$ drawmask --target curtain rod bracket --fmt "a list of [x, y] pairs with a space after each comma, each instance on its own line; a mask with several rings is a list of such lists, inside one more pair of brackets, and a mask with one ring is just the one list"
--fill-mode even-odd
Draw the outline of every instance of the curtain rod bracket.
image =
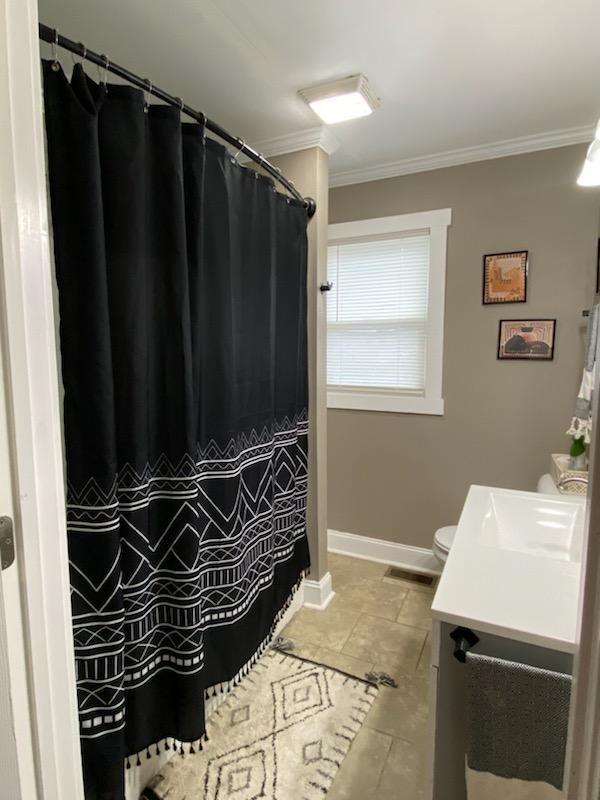
[[466, 662], [466, 655], [469, 650], [477, 644], [480, 640], [478, 636], [468, 628], [462, 627], [457, 627], [449, 634], [455, 643], [454, 656], [459, 662], [464, 663]]

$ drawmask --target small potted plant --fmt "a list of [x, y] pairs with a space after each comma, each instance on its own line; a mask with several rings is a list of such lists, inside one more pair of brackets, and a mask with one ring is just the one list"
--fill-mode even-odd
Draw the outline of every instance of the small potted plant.
[[577, 438], [573, 437], [570, 449], [570, 468], [576, 470], [586, 470], [586, 445], [583, 438]]

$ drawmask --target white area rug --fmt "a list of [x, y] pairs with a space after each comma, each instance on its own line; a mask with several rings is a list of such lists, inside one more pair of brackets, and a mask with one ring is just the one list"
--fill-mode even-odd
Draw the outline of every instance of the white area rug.
[[209, 720], [207, 730], [209, 739], [203, 751], [171, 759], [152, 780], [142, 796], [148, 800], [314, 800], [322, 800], [330, 787], [336, 773], [377, 694], [375, 686], [327, 667], [270, 649], [256, 664]]

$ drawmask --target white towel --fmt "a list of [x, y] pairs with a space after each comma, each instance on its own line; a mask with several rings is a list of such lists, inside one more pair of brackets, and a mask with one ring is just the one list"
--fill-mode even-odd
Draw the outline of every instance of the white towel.
[[576, 401], [575, 412], [567, 433], [578, 439], [583, 438], [586, 444], [591, 443], [592, 415], [592, 397], [595, 380], [597, 346], [600, 329], [600, 305], [595, 305], [590, 311], [587, 334], [586, 348], [582, 381]]
[[472, 770], [466, 767], [467, 797], [471, 800], [563, 800], [564, 796], [560, 790], [544, 782], [538, 781], [529, 781], [512, 778], [505, 778], [489, 773]]

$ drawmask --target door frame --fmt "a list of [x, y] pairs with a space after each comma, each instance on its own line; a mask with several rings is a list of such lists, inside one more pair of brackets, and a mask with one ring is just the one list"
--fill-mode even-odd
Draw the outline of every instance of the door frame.
[[5, 622], [5, 613], [1, 570], [0, 566], [0, 719], [2, 723], [0, 727], [0, 774], [2, 778], [3, 791], [10, 797], [19, 800], [23, 800], [21, 791], [16, 736], [14, 725], [10, 680], [10, 672], [8, 658], [8, 640]]
[[[61, 427], [46, 182], [43, 112], [36, 0], [0, 0], [0, 225], [2, 256], [0, 299], [5, 322], [7, 413], [12, 436], [11, 463], [15, 488], [15, 537], [21, 556], [25, 637], [28, 653], [28, 674], [36, 772], [41, 800], [83, 800], [83, 792], [70, 603]], [[13, 714], [23, 713], [13, 705]]]
[[[14, 478], [16, 487], [15, 532], [22, 555], [24, 604], [36, 770], [41, 800], [84, 800], [77, 712], [74, 658], [71, 622], [58, 373], [45, 168], [42, 91], [40, 79], [37, 0], [0, 0], [0, 225], [3, 268], [0, 272], [0, 302], [5, 320], [8, 414], [13, 436], [12, 447]], [[600, 776], [600, 468], [591, 470], [588, 510], [587, 570], [584, 576], [585, 594], [582, 605], [581, 644], [576, 666], [570, 749], [578, 757], [570, 757], [568, 800], [597, 800]], [[600, 454], [600, 426], [596, 423], [594, 450]]]
[[600, 358], [600, 341], [596, 351], [596, 372], [593, 394], [593, 418], [585, 528], [586, 534], [583, 551], [581, 570], [581, 590], [579, 604], [578, 637], [578, 649], [575, 659], [567, 754], [567, 766], [566, 796], [568, 800], [597, 800], [600, 796], [600, 406], [600, 372], [598, 365]]

